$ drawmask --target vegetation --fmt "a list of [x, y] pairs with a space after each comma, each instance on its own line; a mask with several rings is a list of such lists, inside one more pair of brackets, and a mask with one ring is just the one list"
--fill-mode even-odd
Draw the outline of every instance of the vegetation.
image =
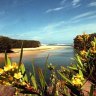
[[[59, 70], [56, 70], [55, 66], [51, 65], [53, 64], [48, 64], [47, 60], [49, 59], [47, 58], [45, 66], [45, 72], [44, 74], [41, 68], [34, 68], [34, 64], [32, 64], [32, 73], [30, 73], [26, 74], [26, 70], [23, 63], [21, 63], [22, 59], [23, 48], [21, 48], [21, 52], [19, 64], [15, 63], [16, 62], [11, 62], [9, 58], [8, 59], [6, 52], [5, 55], [5, 66], [2, 68], [0, 68], [0, 84], [8, 86], [12, 86], [15, 90], [16, 91], [12, 90], [11, 91], [11, 95], [9, 96], [13, 96], [12, 94], [14, 94], [14, 96], [91, 96], [96, 96], [96, 90], [95, 92], [96, 82], [96, 78], [95, 74], [96, 68], [96, 39], [94, 36], [94, 40], [90, 42], [90, 46], [88, 50], [82, 49], [84, 50], [81, 50], [77, 53], [76, 54], [74, 58], [75, 62], [75, 64], [73, 64], [67, 68], [66, 69], [63, 65]], [[83, 87], [89, 80], [91, 83], [90, 91], [86, 92], [88, 94], [86, 95], [85, 93], [85, 89], [83, 89]], [[46, 71], [47, 67], [50, 71], [50, 78], [49, 85], [46, 81]], [[84, 33], [84, 40], [86, 39], [88, 35], [86, 33], [86, 37]], [[36, 74], [36, 70], [38, 73], [38, 78], [37, 78]], [[8, 92], [9, 90], [8, 88], [8, 90], [6, 89]], [[86, 41], [82, 41], [84, 42]], [[38, 79], [39, 77], [39, 81]], [[4, 92], [3, 94], [5, 94]]]
[[10, 39], [7, 37], [2, 37], [1, 35], [0, 40], [0, 52], [6, 52], [4, 51], [8, 52], [11, 52], [11, 48]]
[[91, 41], [95, 40], [94, 39], [95, 36], [96, 38], [96, 33], [92, 34], [88, 34], [84, 33], [83, 35], [77, 35], [75, 39], [74, 40], [74, 47], [76, 50], [80, 50], [78, 51], [85, 49], [83, 50], [88, 50], [89, 49], [91, 45]]
[[[77, 46], [79, 47], [80, 45], [85, 44], [83, 46], [85, 47], [82, 47], [82, 50], [80, 49], [76, 57], [77, 60], [79, 56], [80, 61], [82, 65], [78, 67], [83, 71], [83, 72], [86, 77], [88, 77], [89, 76], [89, 78], [87, 79], [92, 80], [90, 81], [96, 85], [96, 72], [95, 74], [96, 68], [96, 34], [90, 34], [92, 35], [85, 34], [81, 36], [80, 36], [77, 38], [78, 40], [79, 41]], [[89, 72], [90, 73], [90, 77], [89, 74]], [[81, 39], [82, 37], [82, 41]], [[91, 36], [93, 37], [90, 37]]]
[[13, 39], [6, 37], [0, 36], [0, 52], [6, 52], [4, 51], [8, 52], [12, 52], [11, 49], [14, 48], [21, 48], [21, 45], [23, 41], [23, 48], [30, 48], [39, 47], [40, 46], [40, 42], [39, 41], [31, 40], [19, 40]]

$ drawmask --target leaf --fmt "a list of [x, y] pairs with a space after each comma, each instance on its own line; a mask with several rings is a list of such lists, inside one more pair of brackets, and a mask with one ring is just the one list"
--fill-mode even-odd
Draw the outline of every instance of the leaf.
[[81, 61], [80, 57], [77, 53], [76, 57], [76, 61], [77, 61], [79, 66], [80, 66], [82, 69], [83, 65]]
[[32, 67], [33, 73], [32, 71], [33, 75], [31, 74], [32, 75], [31, 78], [32, 83], [35, 88], [36, 89], [37, 89], [36, 78], [35, 70], [34, 63], [34, 58], [32, 61]]
[[69, 83], [72, 84], [71, 81], [72, 80], [70, 80], [61, 73], [62, 72], [57, 71], [62, 78]]
[[32, 59], [32, 72], [35, 78], [36, 78], [35, 70], [34, 63], [34, 59]]
[[56, 96], [56, 83], [57, 83], [55, 78], [55, 83], [53, 87], [52, 94], [52, 96]]
[[32, 75], [31, 78], [32, 83], [35, 89], [37, 89], [37, 86], [35, 77]]
[[77, 62], [76, 66], [77, 65], [78, 70], [81, 69], [84, 71], [86, 71], [85, 68], [85, 67], [82, 62], [80, 56], [77, 54], [76, 53], [75, 60]]
[[44, 76], [46, 79], [46, 74], [47, 70], [46, 72], [48, 64], [49, 53], [47, 57], [48, 58], [46, 58], [44, 71]]
[[[71, 91], [72, 94], [73, 92], [72, 96], [82, 96], [80, 93], [80, 90], [77, 90], [79, 89], [69, 84], [66, 84], [66, 85]], [[75, 95], [73, 95], [73, 94], [74, 94]]]
[[94, 41], [96, 45], [96, 37], [94, 37]]
[[89, 96], [95, 96], [93, 95], [94, 89], [94, 85], [92, 83], [90, 90]]
[[83, 77], [83, 74], [81, 70], [79, 70], [79, 74]]
[[10, 65], [11, 65], [11, 61], [10, 58], [7, 58], [7, 64]]
[[74, 70], [78, 70], [76, 65], [74, 64], [73, 66], [69, 66], [68, 68]]
[[20, 70], [23, 75], [24, 75], [25, 71], [26, 71], [25, 68], [24, 64], [21, 64], [20, 66]]
[[11, 65], [11, 61], [9, 57], [8, 58], [6, 51], [5, 54], [5, 65]]
[[41, 68], [36, 69], [38, 70], [38, 73], [40, 82], [42, 89], [45, 89], [46, 83], [43, 73]]
[[22, 41], [21, 49], [20, 58], [18, 68], [18, 72], [20, 67], [20, 66], [22, 63], [23, 51], [23, 43]]
[[23, 76], [23, 80], [28, 82], [28, 77], [26, 73], [26, 70], [24, 64], [21, 64], [19, 70], [22, 74]]
[[7, 65], [7, 54], [5, 50], [5, 65]]
[[28, 77], [26, 73], [23, 78], [24, 81], [28, 82]]

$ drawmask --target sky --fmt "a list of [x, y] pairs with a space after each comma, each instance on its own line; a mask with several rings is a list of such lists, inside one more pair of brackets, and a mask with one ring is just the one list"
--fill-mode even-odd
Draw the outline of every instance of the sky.
[[85, 32], [89, 34], [94, 33], [96, 33], [96, 0], [0, 0], [0, 35], [6, 36], [17, 39], [35, 40], [39, 40], [42, 43], [72, 43], [76, 35], [82, 34]]

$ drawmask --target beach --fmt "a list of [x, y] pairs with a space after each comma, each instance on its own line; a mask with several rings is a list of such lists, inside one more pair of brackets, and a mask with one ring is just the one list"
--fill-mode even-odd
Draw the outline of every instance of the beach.
[[[34, 48], [23, 48], [23, 56], [26, 55], [30, 55], [35, 56], [43, 52], [45, 52], [49, 50], [53, 50], [60, 49], [68, 47], [69, 46], [44, 46], [46, 45]], [[12, 53], [8, 53], [8, 57], [19, 57], [20, 55], [21, 49], [19, 48], [15, 48], [11, 50], [14, 52]], [[0, 58], [4, 58], [5, 54], [4, 53], [0, 53]]]

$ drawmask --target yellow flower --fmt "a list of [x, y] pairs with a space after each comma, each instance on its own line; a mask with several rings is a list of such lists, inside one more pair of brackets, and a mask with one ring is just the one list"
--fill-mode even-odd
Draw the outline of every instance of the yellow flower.
[[83, 38], [80, 36], [79, 36], [76, 38], [80, 41], [83, 41]]
[[77, 73], [76, 78], [83, 80], [84, 80], [83, 76], [79, 74], [78, 75]]
[[5, 85], [11, 85], [9, 82], [5, 81], [3, 81], [2, 84]]
[[94, 48], [95, 46], [95, 42], [93, 41], [92, 40], [91, 44]]
[[90, 53], [94, 53], [92, 54], [96, 53], [96, 50], [93, 48], [91, 48], [89, 49]]
[[22, 82], [22, 85], [26, 85], [26, 82]]
[[72, 84], [75, 86], [82, 86], [83, 84], [81, 79], [76, 78], [72, 80]]
[[0, 76], [4, 71], [1, 67], [0, 70]]
[[13, 62], [12, 64], [13, 68], [18, 69], [18, 66], [16, 62]]
[[14, 67], [10, 65], [6, 65], [5, 67], [4, 65], [4, 71], [8, 71], [12, 69]]
[[17, 73], [15, 73], [14, 76], [14, 78], [19, 79], [20, 79], [24, 76], [21, 74], [21, 72]]
[[76, 74], [76, 75], [72, 77], [72, 84], [75, 86], [79, 87], [83, 85], [84, 79], [82, 75], [78, 74]]
[[86, 34], [84, 31], [83, 36], [87, 41], [89, 37], [89, 34]]
[[85, 56], [87, 52], [85, 50], [81, 50], [83, 51], [80, 51], [80, 54], [84, 56], [84, 54]]
[[13, 77], [11, 75], [8, 79], [11, 81], [13, 81]]

